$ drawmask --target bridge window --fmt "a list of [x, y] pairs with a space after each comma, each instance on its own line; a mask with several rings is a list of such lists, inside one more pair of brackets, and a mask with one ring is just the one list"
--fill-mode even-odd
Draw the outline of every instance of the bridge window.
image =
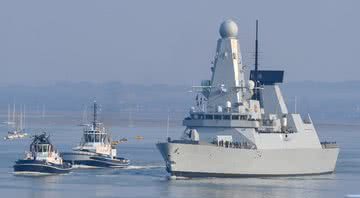
[[214, 118], [216, 120], [221, 120], [221, 115], [215, 115]]
[[224, 115], [223, 118], [225, 120], [230, 120], [230, 115]]

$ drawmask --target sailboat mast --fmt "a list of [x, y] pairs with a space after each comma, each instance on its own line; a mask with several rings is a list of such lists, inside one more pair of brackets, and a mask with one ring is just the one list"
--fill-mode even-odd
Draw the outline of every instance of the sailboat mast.
[[20, 112], [19, 119], [20, 125], [19, 130], [22, 130], [23, 128], [23, 118], [22, 120], [23, 112], [22, 105], [20, 105]]
[[23, 106], [23, 127], [25, 130], [25, 115], [26, 111], [25, 104]]
[[10, 104], [8, 104], [8, 125], [11, 123], [10, 118]]
[[13, 111], [12, 120], [15, 126], [16, 120], [15, 113], [16, 109], [15, 111], [16, 106], [15, 108], [15, 102], [13, 105]]

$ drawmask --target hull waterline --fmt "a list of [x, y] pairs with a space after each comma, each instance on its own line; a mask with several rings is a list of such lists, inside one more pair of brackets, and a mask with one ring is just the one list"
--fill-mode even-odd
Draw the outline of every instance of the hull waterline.
[[58, 174], [64, 174], [68, 173], [72, 170], [72, 166], [70, 165], [59, 165], [48, 163], [42, 161], [30, 160], [19, 160], [21, 161], [17, 161], [15, 165], [13, 166], [15, 175], [16, 174], [29, 175]]
[[227, 178], [240, 177], [254, 177], [297, 176], [328, 174], [334, 172], [339, 149], [338, 148], [326, 149], [313, 149], [267, 150], [245, 149], [220, 148], [212, 145], [181, 144], [171, 143], [158, 143], [157, 146], [165, 161], [166, 165], [166, 169], [172, 176], [183, 177], [223, 177]]
[[123, 168], [129, 166], [129, 160], [128, 160], [124, 158], [114, 158], [112, 159], [108, 157], [98, 156], [99, 155], [89, 154], [79, 153], [73, 152], [75, 153], [63, 153], [62, 155], [65, 162], [71, 163], [74, 167], [79, 168]]

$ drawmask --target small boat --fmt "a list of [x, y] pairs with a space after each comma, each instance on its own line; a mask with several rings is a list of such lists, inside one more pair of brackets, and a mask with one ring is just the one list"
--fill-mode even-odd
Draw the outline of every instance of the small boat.
[[128, 141], [127, 138], [123, 138], [119, 140], [115, 140], [111, 142], [111, 145], [116, 146], [117, 145]]
[[27, 133], [23, 131], [13, 130], [15, 131], [9, 131], [5, 137], [4, 136], [4, 140], [9, 140], [20, 139], [28, 137], [28, 133]]
[[73, 148], [73, 152], [67, 152], [61, 153], [65, 161], [71, 163], [74, 167], [81, 168], [104, 168], [108, 167], [113, 168], [115, 167], [120, 168], [127, 167], [130, 163], [129, 159], [121, 158], [117, 157], [117, 152], [116, 145], [121, 142], [116, 141], [112, 141], [110, 136], [107, 132], [103, 124], [97, 121], [97, 105], [94, 101], [94, 109], [93, 122], [89, 125], [85, 125], [82, 139], [79, 146]]
[[43, 133], [43, 134], [34, 136], [33, 141], [30, 146], [30, 151], [26, 153], [25, 158], [16, 161], [14, 167], [13, 165], [15, 174], [35, 175], [48, 174], [61, 174], [68, 173], [72, 170], [72, 165], [68, 163], [63, 162], [63, 160], [55, 148], [50, 141], [50, 136]]
[[145, 138], [142, 136], [138, 135], [134, 137], [136, 138], [134, 139], [139, 140], [143, 140]]

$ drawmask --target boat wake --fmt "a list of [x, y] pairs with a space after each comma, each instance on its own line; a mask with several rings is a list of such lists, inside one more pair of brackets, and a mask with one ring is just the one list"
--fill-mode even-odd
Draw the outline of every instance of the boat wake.
[[129, 170], [133, 170], [148, 169], [152, 169], [163, 168], [166, 166], [162, 166], [156, 165], [158, 166], [154, 165], [150, 165], [138, 166], [131, 165], [127, 167], [125, 167], [123, 168]]

